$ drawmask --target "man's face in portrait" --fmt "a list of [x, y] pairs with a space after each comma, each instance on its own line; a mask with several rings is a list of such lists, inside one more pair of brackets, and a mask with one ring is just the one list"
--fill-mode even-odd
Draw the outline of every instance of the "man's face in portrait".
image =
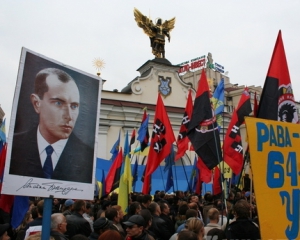
[[80, 99], [79, 92], [78, 88], [75, 82], [71, 80], [65, 83], [59, 80], [56, 75], [50, 74], [46, 79], [46, 83], [48, 87], [48, 91], [45, 92], [42, 99], [36, 94], [32, 94], [31, 97], [35, 110], [39, 115], [39, 128], [41, 134], [49, 144], [54, 143], [59, 140], [68, 138], [72, 132], [76, 122], [78, 116], [79, 110], [79, 103]]

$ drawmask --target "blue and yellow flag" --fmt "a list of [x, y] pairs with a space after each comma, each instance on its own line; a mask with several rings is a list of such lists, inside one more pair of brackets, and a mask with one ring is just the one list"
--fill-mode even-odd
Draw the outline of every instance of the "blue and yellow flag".
[[110, 152], [112, 154], [111, 161], [114, 161], [116, 158], [119, 152], [120, 142], [120, 132], [119, 130], [119, 134], [118, 138], [112, 148]]
[[[103, 168], [102, 171], [101, 178], [99, 179], [95, 179], [97, 180], [97, 184], [99, 188], [99, 194], [98, 192], [99, 199], [103, 196], [105, 195], [105, 174]], [[96, 176], [97, 178], [97, 173]]]
[[211, 99], [211, 100], [215, 114], [217, 123], [220, 128], [222, 125], [222, 113], [224, 110], [224, 80], [223, 77], [215, 90]]
[[119, 205], [121, 206], [123, 211], [126, 212], [128, 211], [128, 197], [130, 192], [132, 192], [132, 180], [131, 167], [129, 154], [129, 150], [128, 131], [126, 134], [124, 148], [124, 160], [122, 164], [120, 175], [119, 189], [118, 204]]

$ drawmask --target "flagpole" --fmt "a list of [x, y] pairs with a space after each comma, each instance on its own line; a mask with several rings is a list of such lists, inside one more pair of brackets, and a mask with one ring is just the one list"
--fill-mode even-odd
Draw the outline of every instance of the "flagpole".
[[[173, 181], [173, 194], [175, 192], [174, 183], [174, 178]], [[173, 166], [171, 166], [172, 170], [173, 172], [173, 168], [172, 168]], [[174, 167], [175, 167], [176, 166], [174, 166]]]
[[[222, 194], [221, 199], [223, 200], [225, 207], [225, 208], [227, 211], [228, 213], [227, 204], [227, 203], [225, 199], [225, 194], [224, 181], [224, 177], [222, 172], [220, 175], [221, 180]], [[220, 166], [220, 153], [219, 153], [217, 145], [216, 146], [216, 151], [218, 159], [218, 160]], [[215, 143], [217, 141], [215, 133], [216, 134], [215, 132], [214, 132]], [[223, 160], [223, 164], [224, 166], [224, 162]]]
[[[176, 187], [176, 188], [178, 192], [178, 186], [177, 173], [177, 169], [176, 165], [174, 165], [175, 171]], [[173, 185], [173, 187], [174, 187], [174, 186]]]
[[[253, 181], [252, 182], [253, 176], [252, 176], [251, 176], [250, 181], [250, 204], [252, 207], [252, 202], [253, 198], [252, 194], [253, 186], [252, 187]], [[250, 215], [250, 219], [252, 219], [252, 210], [251, 208]], [[251, 169], [251, 165], [250, 164], [250, 169]], [[252, 175], [252, 171], [251, 171], [251, 175]]]
[[244, 155], [244, 159], [242, 160], [244, 160], [242, 169], [241, 170], [239, 177], [238, 184], [237, 182], [236, 186], [237, 188], [240, 184], [242, 176], [242, 173], [245, 166], [246, 161], [248, 158], [250, 163], [250, 159], [249, 150], [248, 152], [249, 147], [248, 146]]
[[192, 192], [191, 185], [190, 187], [189, 181], [187, 177], [186, 170], [185, 171], [185, 166], [184, 166], [182, 158], [181, 157], [181, 162], [183, 167], [186, 179], [188, 184], [188, 189], [189, 187], [190, 192]]
[[161, 166], [159, 166], [160, 171], [163, 184], [164, 189], [165, 189], [165, 185], [163, 176]]

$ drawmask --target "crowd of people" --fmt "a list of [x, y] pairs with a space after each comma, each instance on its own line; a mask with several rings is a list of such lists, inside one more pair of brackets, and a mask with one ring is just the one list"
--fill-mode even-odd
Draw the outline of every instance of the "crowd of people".
[[[66, 199], [53, 199], [51, 221], [50, 239], [59, 240], [127, 240], [184, 240], [189, 239], [193, 240], [244, 239], [260, 239], [259, 225], [256, 211], [254, 195], [249, 192], [230, 192], [229, 196], [225, 201], [207, 192], [203, 197], [187, 192], [178, 191], [173, 194], [167, 194], [162, 191], [156, 191], [154, 196], [137, 193], [132, 193], [129, 197], [129, 205], [127, 210], [117, 204], [119, 194], [115, 193], [105, 196], [100, 199], [96, 198], [92, 201]], [[44, 199], [32, 199], [29, 204], [29, 210], [18, 228], [12, 230], [9, 224], [0, 224], [0, 240], [33, 240], [41, 239]]]

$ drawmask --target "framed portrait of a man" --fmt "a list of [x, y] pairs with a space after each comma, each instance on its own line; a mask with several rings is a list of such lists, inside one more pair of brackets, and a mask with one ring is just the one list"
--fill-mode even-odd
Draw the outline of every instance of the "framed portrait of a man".
[[2, 192], [8, 194], [34, 196], [84, 199], [93, 198], [98, 129], [100, 108], [101, 78], [83, 72], [50, 59], [27, 49], [23, 48], [20, 63], [12, 110], [5, 170]]

